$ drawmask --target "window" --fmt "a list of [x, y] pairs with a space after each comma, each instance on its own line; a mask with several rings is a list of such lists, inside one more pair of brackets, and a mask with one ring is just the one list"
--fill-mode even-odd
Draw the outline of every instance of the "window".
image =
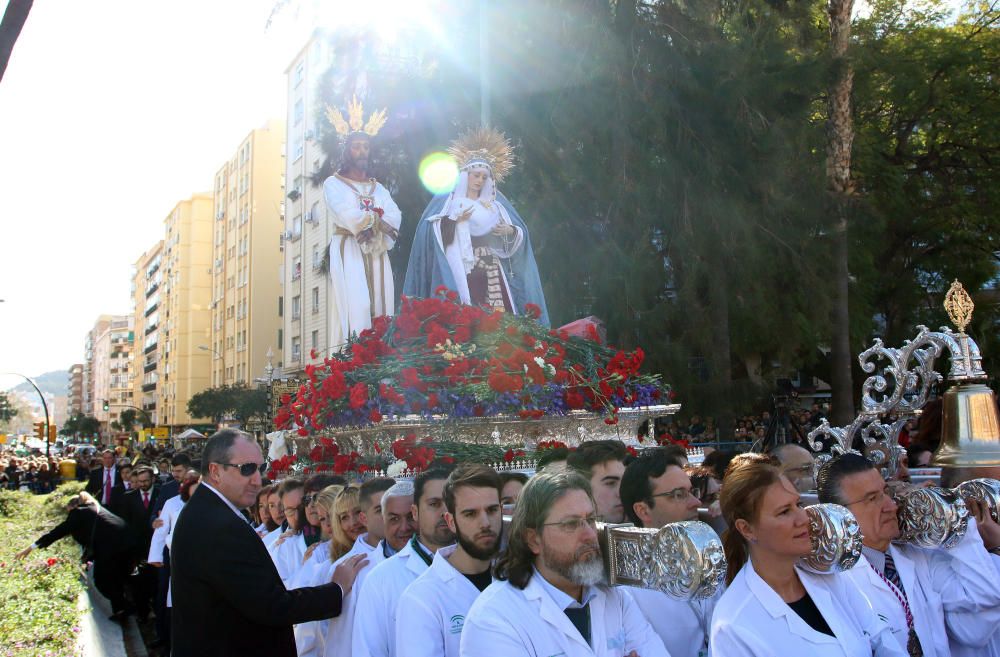
[[301, 236], [302, 228], [302, 218], [301, 214], [297, 214], [292, 220], [290, 232], [290, 238], [296, 239]]
[[283, 350], [283, 329], [279, 328], [278, 330], [277, 343], [279, 347], [279, 350]]
[[[278, 317], [283, 317], [283, 297], [279, 295], [278, 300]], [[282, 342], [280, 339], [278, 341], [280, 345]]]
[[319, 298], [319, 287], [312, 287], [312, 314], [319, 314], [319, 307], [320, 303]]
[[292, 320], [296, 320], [300, 318], [301, 309], [300, 306], [300, 296], [294, 296], [292, 300]]
[[297, 280], [301, 278], [302, 272], [301, 261], [301, 257], [297, 256], [293, 258], [292, 271], [292, 281]]
[[300, 62], [297, 66], [295, 70], [294, 75], [293, 82], [296, 87], [301, 83], [304, 78], [304, 62]]
[[296, 337], [291, 338], [291, 357], [292, 361], [299, 361], [301, 357], [301, 345], [300, 338]]
[[319, 346], [318, 341], [318, 334], [319, 334], [318, 330], [313, 330], [311, 334], [311, 350], [318, 350]]
[[319, 269], [322, 264], [322, 257], [321, 252], [318, 245], [313, 245], [312, 250], [312, 263], [313, 269]]
[[293, 110], [293, 125], [297, 126], [301, 124], [304, 116], [304, 109], [303, 100], [299, 98], [295, 103]]

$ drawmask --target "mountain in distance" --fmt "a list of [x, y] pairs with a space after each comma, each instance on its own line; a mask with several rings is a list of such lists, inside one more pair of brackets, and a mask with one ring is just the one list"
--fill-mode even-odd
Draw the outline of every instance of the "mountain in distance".
[[[39, 389], [44, 393], [48, 393], [54, 396], [67, 396], [70, 377], [68, 370], [60, 370], [47, 372], [35, 377], [32, 377]], [[28, 394], [33, 396], [37, 394], [28, 382], [24, 381], [22, 383], [9, 389], [8, 391]]]

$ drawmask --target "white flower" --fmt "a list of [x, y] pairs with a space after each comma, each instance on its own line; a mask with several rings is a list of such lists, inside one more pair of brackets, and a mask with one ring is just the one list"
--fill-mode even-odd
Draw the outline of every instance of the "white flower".
[[391, 478], [400, 477], [407, 468], [407, 463], [403, 460], [397, 460], [388, 466], [386, 470], [386, 476]]
[[534, 361], [536, 362], [539, 367], [544, 368], [545, 366], [545, 362], [544, 358], [540, 357], [534, 357]]

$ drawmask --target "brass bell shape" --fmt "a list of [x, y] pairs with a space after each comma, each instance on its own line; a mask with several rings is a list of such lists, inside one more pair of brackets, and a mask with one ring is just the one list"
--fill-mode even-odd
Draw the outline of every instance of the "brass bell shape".
[[952, 385], [945, 393], [943, 399], [942, 439], [932, 461], [937, 466], [960, 468], [1000, 467], [1000, 426], [995, 395], [989, 387], [981, 383], [968, 382]]

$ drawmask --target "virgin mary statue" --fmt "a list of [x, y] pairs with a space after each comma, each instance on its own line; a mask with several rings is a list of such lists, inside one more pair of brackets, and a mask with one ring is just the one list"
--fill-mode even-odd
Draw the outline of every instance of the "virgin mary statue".
[[503, 134], [491, 128], [481, 128], [467, 133], [454, 142], [449, 151], [459, 164], [459, 175], [452, 193], [434, 197], [425, 210], [416, 230], [403, 288], [404, 295], [429, 298], [441, 285], [456, 292], [462, 303], [523, 314], [528, 303], [540, 308], [539, 324], [550, 325], [546, 305], [526, 225], [508, 200], [496, 187], [513, 166], [511, 146]]

